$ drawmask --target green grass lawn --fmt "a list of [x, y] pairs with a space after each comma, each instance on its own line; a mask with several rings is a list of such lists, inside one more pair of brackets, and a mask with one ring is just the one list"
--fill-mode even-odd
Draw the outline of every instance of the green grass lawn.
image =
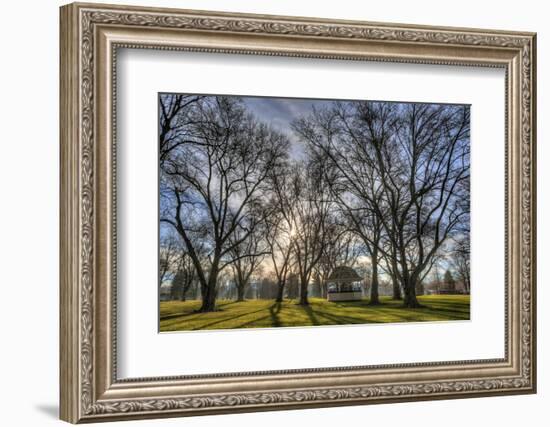
[[387, 297], [381, 297], [382, 304], [378, 306], [368, 306], [368, 300], [349, 302], [331, 302], [317, 298], [310, 298], [310, 305], [305, 307], [299, 305], [293, 300], [286, 300], [280, 304], [271, 300], [249, 300], [242, 302], [223, 300], [217, 302], [218, 311], [206, 313], [195, 312], [200, 306], [200, 301], [166, 301], [160, 303], [160, 332], [188, 330], [199, 330], [304, 326], [407, 322], [465, 320], [470, 319], [470, 297], [466, 295], [431, 295], [418, 298], [423, 307], [416, 309], [403, 308], [400, 301], [394, 301]]

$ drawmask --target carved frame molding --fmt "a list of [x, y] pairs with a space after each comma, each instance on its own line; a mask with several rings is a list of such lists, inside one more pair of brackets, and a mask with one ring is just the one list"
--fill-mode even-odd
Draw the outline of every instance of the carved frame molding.
[[[76, 422], [356, 404], [535, 392], [536, 385], [535, 292], [535, 34], [314, 19], [85, 4], [73, 4], [61, 7], [61, 297], [61, 419]], [[507, 253], [506, 357], [501, 360], [447, 362], [373, 367], [349, 367], [186, 377], [116, 380], [116, 363], [116, 201], [114, 136], [116, 127], [116, 50], [121, 47], [253, 54], [458, 65], [505, 67], [507, 75], [506, 101], [507, 193], [506, 231]], [[290, 379], [297, 386], [285, 386]]]

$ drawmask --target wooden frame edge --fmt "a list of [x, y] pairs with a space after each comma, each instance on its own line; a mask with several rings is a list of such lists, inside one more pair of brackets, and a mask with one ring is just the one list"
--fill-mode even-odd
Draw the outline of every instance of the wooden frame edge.
[[77, 349], [79, 345], [78, 300], [78, 233], [79, 227], [78, 210], [78, 168], [79, 162], [78, 143], [78, 99], [79, 95], [78, 78], [78, 30], [77, 9], [73, 4], [60, 8], [60, 164], [60, 327], [60, 419], [73, 423], [79, 421], [79, 353]]
[[[70, 423], [136, 418], [148, 418], [273, 410], [395, 402], [530, 393], [536, 393], [536, 149], [536, 37], [534, 33], [434, 27], [343, 21], [320, 20], [309, 18], [221, 13], [76, 3], [62, 7], [60, 11], [61, 30], [60, 37], [60, 137], [61, 141], [60, 256], [60, 418]], [[530, 140], [520, 148], [528, 151], [527, 172], [522, 169], [520, 194], [530, 210], [521, 212], [528, 228], [522, 230], [523, 254], [528, 258], [530, 271], [523, 278], [522, 301], [530, 317], [521, 319], [530, 328], [529, 335], [531, 341], [522, 348], [521, 361], [528, 359], [529, 365], [522, 368], [530, 371], [528, 384], [517, 389], [488, 390], [460, 394], [443, 390], [432, 394], [395, 396], [387, 399], [370, 399], [348, 396], [344, 390], [341, 398], [331, 399], [315, 398], [315, 389], [298, 391], [304, 394], [300, 399], [285, 401], [284, 390], [279, 393], [281, 401], [264, 402], [260, 391], [257, 403], [242, 394], [235, 394], [233, 398], [244, 401], [233, 405], [210, 406], [212, 396], [198, 397], [196, 408], [180, 408], [177, 400], [153, 398], [139, 401], [142, 407], [136, 412], [138, 402], [114, 396], [99, 400], [94, 389], [96, 380], [82, 385], [82, 377], [92, 375], [87, 364], [82, 364], [83, 357], [95, 359], [95, 339], [91, 342], [83, 342], [81, 338], [82, 328], [93, 328], [93, 324], [81, 310], [83, 286], [94, 286], [93, 275], [89, 278], [91, 282], [83, 285], [80, 273], [84, 267], [81, 262], [82, 238], [83, 212], [95, 206], [94, 194], [86, 194], [82, 200], [82, 173], [88, 173], [82, 170], [82, 117], [79, 110], [81, 103], [81, 66], [80, 11], [87, 8], [101, 10], [125, 10], [129, 12], [188, 14], [210, 17], [236, 18], [339, 25], [370, 25], [391, 28], [395, 27], [430, 31], [467, 32], [489, 37], [497, 35], [523, 39], [529, 55], [530, 88], [523, 88], [524, 81], [518, 83], [521, 94], [529, 98], [520, 100], [530, 115], [527, 123], [519, 118], [520, 134], [528, 133]], [[116, 388], [126, 389], [127, 385], [115, 383]], [[97, 166], [92, 159], [91, 168], [96, 171]], [[88, 237], [93, 238], [93, 224]], [[86, 345], [86, 355], [79, 349]], [[134, 384], [134, 388], [140, 388], [140, 384]], [[199, 406], [202, 400], [206, 406]], [[83, 391], [87, 397], [82, 399]]]

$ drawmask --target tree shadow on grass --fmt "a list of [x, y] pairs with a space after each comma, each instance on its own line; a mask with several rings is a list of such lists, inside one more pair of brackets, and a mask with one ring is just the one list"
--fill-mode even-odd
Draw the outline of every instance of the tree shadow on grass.
[[[234, 320], [243, 317], [256, 313], [260, 312], [265, 311], [265, 308], [262, 308], [262, 309], [254, 311], [246, 312], [242, 314], [236, 316], [230, 317], [225, 317], [209, 323], [194, 328], [191, 330], [198, 330], [210, 328], [211, 326], [225, 322]], [[258, 320], [260, 319], [256, 319], [254, 321]], [[250, 323], [252, 322], [247, 322]]]
[[441, 312], [424, 307], [419, 309], [412, 309], [404, 307], [395, 307], [384, 310], [380, 310], [380, 314], [386, 316], [396, 318], [395, 320], [388, 320], [387, 323], [396, 322], [421, 322], [459, 320], [464, 320], [464, 316], [455, 311]]
[[[353, 302], [340, 303], [337, 307], [347, 311], [351, 311], [355, 313], [348, 312], [341, 316], [330, 312], [334, 319], [343, 319], [347, 317], [349, 320], [356, 319], [347, 323], [393, 323], [404, 322], [435, 321], [463, 320], [469, 311], [464, 312], [459, 309], [444, 308], [439, 309], [426, 306], [416, 309], [412, 309], [402, 306], [402, 304], [389, 304], [383, 303], [378, 306], [371, 306], [364, 304]], [[360, 310], [365, 310], [365, 314], [369, 313], [372, 317], [367, 319], [362, 314], [357, 312]], [[354, 318], [351, 314], [357, 314], [360, 318]], [[437, 318], [427, 319], [424, 317], [439, 317]]]
[[450, 315], [454, 317], [460, 316], [469, 315], [470, 311], [470, 306], [458, 307], [452, 307], [454, 308], [446, 307], [442, 307], [434, 305], [425, 305], [423, 311], [425, 313], [430, 314], [434, 314], [444, 316], [448, 316]]
[[[160, 321], [165, 321], [176, 318], [192, 316], [192, 315], [197, 316], [194, 318], [199, 318], [212, 312], [202, 312], [197, 309], [192, 309], [194, 310], [175, 313], [166, 314], [164, 315], [160, 314]], [[223, 307], [237, 303], [239, 301], [230, 301], [217, 304], [217, 309], [213, 312], [219, 312], [224, 311]]]
[[327, 319], [330, 323], [327, 324], [354, 324], [377, 323], [384, 323], [379, 321], [360, 317], [355, 317], [347, 315], [340, 315], [332, 314], [324, 312], [316, 312], [316, 315]]
[[351, 308], [376, 308], [381, 307], [387, 305], [385, 302], [381, 302], [377, 304], [372, 304], [370, 303], [370, 299], [363, 299], [365, 300], [357, 301], [343, 301], [335, 303], [331, 303], [336, 307]]
[[310, 305], [303, 305], [305, 306], [300, 306], [305, 312], [310, 320], [311, 324], [314, 325], [320, 325], [320, 323], [318, 319], [315, 314], [316, 314], [313, 310]]
[[458, 307], [452, 308], [441, 307], [431, 306], [426, 306], [424, 311], [431, 312], [451, 313], [458, 314], [463, 313], [467, 313], [470, 311], [469, 307], [457, 308]]
[[172, 319], [178, 318], [191, 316], [192, 315], [196, 315], [200, 313], [192, 311], [191, 312], [179, 313], [170, 314], [166, 315], [161, 315], [160, 317], [160, 321], [166, 321]]
[[434, 311], [425, 312], [425, 316], [429, 316], [432, 318], [424, 319], [420, 319], [423, 321], [444, 321], [465, 320], [469, 320], [470, 316], [469, 313], [462, 313], [462, 314], [454, 312], [453, 314], [446, 312], [440, 312], [436, 310], [432, 310]]
[[368, 306], [368, 301], [366, 300], [363, 300], [359, 301], [347, 301], [329, 302], [331, 307], [359, 307]]
[[269, 309], [270, 314], [273, 328], [274, 327], [280, 327], [282, 326], [281, 322], [279, 318], [279, 312], [280, 314], [282, 304], [280, 302], [276, 302], [270, 306]]
[[250, 326], [252, 325], [259, 322], [269, 318], [271, 318], [271, 313], [267, 315], [262, 317], [256, 318], [253, 319], [240, 325], [233, 328], [234, 329], [249, 328], [253, 328], [266, 327], [264, 326]]
[[[379, 323], [391, 323], [404, 322], [419, 321], [420, 319], [414, 317], [414, 313], [408, 313], [410, 312], [404, 313], [399, 311], [401, 307], [389, 307], [386, 309], [377, 310], [377, 314], [381, 317], [386, 317], [388, 320], [380, 320]], [[417, 312], [422, 314], [425, 312], [419, 311]]]
[[[288, 326], [318, 326], [322, 325], [347, 324], [370, 323], [380, 323], [376, 321], [366, 321], [363, 319], [350, 316], [339, 316], [314, 310], [309, 306], [300, 306], [308, 317], [309, 318], [309, 322], [296, 323]], [[280, 303], [271, 305], [269, 315], [254, 319], [238, 326], [238, 328], [246, 328], [255, 323], [257, 323], [268, 318], [271, 318], [273, 328], [274, 327], [282, 327], [277, 315], [280, 310]], [[317, 316], [327, 319], [330, 323], [323, 323]]]
[[241, 302], [247, 302], [247, 300], [239, 301], [235, 300], [231, 300], [227, 301], [227, 300], [222, 302], [218, 302], [217, 305], [221, 307], [223, 306], [235, 304]]

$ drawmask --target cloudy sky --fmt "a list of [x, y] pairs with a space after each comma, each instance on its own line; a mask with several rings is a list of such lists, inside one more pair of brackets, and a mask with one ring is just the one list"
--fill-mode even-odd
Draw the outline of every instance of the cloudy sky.
[[286, 134], [292, 143], [292, 157], [299, 157], [303, 152], [303, 148], [293, 134], [290, 126], [292, 121], [311, 112], [314, 105], [317, 109], [324, 105], [328, 105], [331, 101], [311, 99], [285, 98], [255, 97], [242, 97], [245, 104], [259, 119], [269, 124], [282, 133]]

